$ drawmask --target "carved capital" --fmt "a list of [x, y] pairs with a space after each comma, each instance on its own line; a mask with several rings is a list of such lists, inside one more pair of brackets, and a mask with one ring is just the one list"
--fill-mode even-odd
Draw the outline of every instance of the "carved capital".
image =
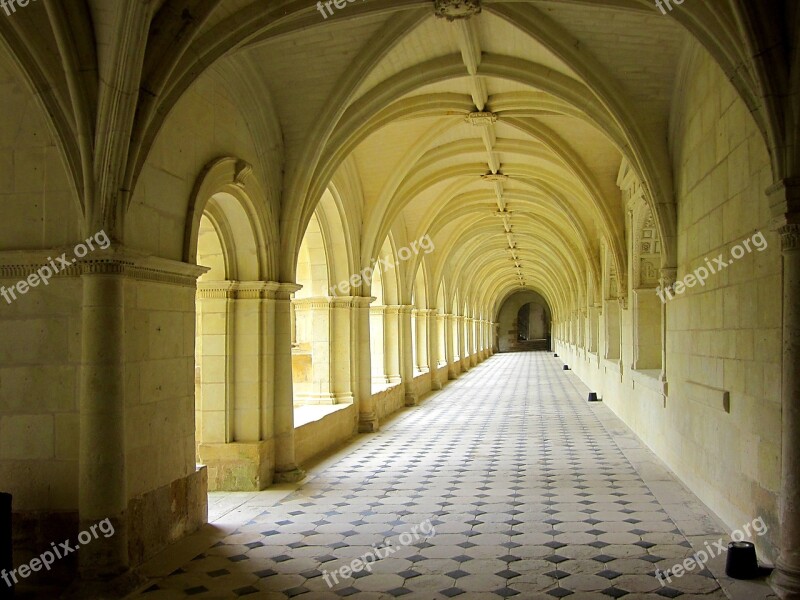
[[769, 187], [766, 191], [769, 201], [772, 217], [772, 228], [776, 230], [780, 229], [784, 225], [800, 223], [800, 178], [788, 178], [779, 181]]
[[777, 229], [781, 239], [781, 247], [783, 252], [796, 251], [800, 246], [800, 224], [788, 224]]
[[445, 18], [449, 21], [467, 19], [481, 12], [481, 7], [480, 0], [435, 0], [434, 5], [434, 9], [436, 17]]
[[659, 283], [662, 289], [667, 289], [672, 287], [675, 283], [677, 279], [677, 268], [665, 268], [661, 269]]

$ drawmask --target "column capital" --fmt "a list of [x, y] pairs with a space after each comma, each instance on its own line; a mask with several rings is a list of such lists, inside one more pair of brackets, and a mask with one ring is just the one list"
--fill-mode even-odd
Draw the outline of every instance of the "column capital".
[[668, 289], [672, 287], [675, 283], [677, 279], [677, 268], [662, 268], [660, 272], [660, 276], [659, 283], [662, 289]]
[[780, 227], [777, 231], [781, 239], [781, 246], [783, 252], [795, 251], [800, 249], [800, 224], [787, 224]]
[[383, 307], [385, 310], [385, 314], [411, 314], [412, 310], [414, 309], [414, 305], [387, 305]]
[[351, 297], [353, 305], [358, 308], [371, 308], [371, 303], [378, 299], [376, 297], [368, 296], [355, 296]]
[[772, 217], [771, 225], [773, 230], [777, 230], [785, 225], [794, 224], [800, 224], [800, 177], [793, 177], [780, 180], [771, 185], [766, 191], [769, 201]]
[[317, 297], [303, 298], [293, 300], [294, 307], [302, 309], [325, 309], [330, 308], [334, 309], [349, 308], [368, 307], [370, 298], [351, 296], [321, 296]]

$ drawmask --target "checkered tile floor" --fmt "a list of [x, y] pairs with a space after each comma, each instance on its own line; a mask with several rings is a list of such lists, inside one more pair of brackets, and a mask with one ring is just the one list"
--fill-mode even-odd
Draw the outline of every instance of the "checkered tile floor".
[[[689, 544], [611, 436], [598, 415], [609, 410], [601, 404], [588, 404], [573, 375], [548, 353], [514, 353], [495, 356], [401, 416], [295, 492], [136, 597], [151, 600], [179, 598], [356, 599], [518, 598], [540, 600], [569, 597], [584, 600], [603, 599], [726, 598], [709, 571], [685, 575], [664, 587], [652, 575], [657, 565], [664, 569], [693, 554]], [[395, 552], [374, 563], [371, 573], [363, 570], [329, 587], [324, 576], [389, 542]], [[403, 545], [412, 529], [429, 520], [436, 532]]]

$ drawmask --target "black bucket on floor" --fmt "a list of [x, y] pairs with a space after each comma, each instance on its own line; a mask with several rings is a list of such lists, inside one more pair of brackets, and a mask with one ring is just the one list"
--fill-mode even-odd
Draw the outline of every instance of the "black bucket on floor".
[[569, 366], [568, 365], [564, 365], [563, 368], [563, 370], [570, 370]]
[[590, 392], [588, 395], [588, 402], [598, 402], [599, 400], [596, 392]]
[[753, 543], [744, 541], [729, 542], [725, 571], [727, 576], [736, 579], [752, 579], [758, 577], [760, 572], [758, 565], [755, 547]]

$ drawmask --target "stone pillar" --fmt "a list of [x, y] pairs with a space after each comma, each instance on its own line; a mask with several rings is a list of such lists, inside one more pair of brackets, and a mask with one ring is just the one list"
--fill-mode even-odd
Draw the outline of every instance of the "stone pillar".
[[478, 357], [475, 330], [476, 332], [476, 319], [472, 318], [467, 318], [468, 332], [467, 340], [469, 349], [468, 353], [470, 366], [473, 367], [477, 366], [478, 362]]
[[439, 377], [438, 366], [440, 326], [441, 319], [436, 309], [427, 309], [426, 320], [428, 348], [427, 354], [429, 371], [431, 379], [431, 390], [440, 390], [443, 386]]
[[782, 181], [767, 190], [771, 202], [774, 219], [773, 223], [781, 238], [783, 259], [782, 394], [782, 484], [780, 500], [780, 516], [781, 536], [779, 544], [780, 551], [775, 570], [769, 581], [781, 600], [800, 600], [800, 300], [800, 205], [800, 179]]
[[412, 311], [415, 332], [413, 332], [416, 336], [416, 362], [415, 367], [416, 371], [423, 373], [428, 373], [430, 369], [429, 354], [428, 329], [429, 331], [428, 320], [430, 311], [426, 309], [415, 309]]
[[358, 410], [358, 431], [362, 433], [371, 433], [379, 431], [379, 422], [372, 395], [372, 390], [370, 324], [370, 303], [376, 299], [372, 297], [358, 297], [353, 300], [356, 313], [356, 336], [357, 341], [356, 354], [356, 380], [355, 399]]
[[385, 307], [380, 305], [369, 307], [370, 341], [370, 358], [372, 383], [381, 386], [385, 386], [388, 382], [388, 378], [385, 371], [384, 348], [384, 338], [385, 328], [384, 321], [385, 317], [384, 310]]
[[82, 284], [83, 288], [81, 342], [79, 457], [79, 525], [82, 532], [106, 518], [112, 523], [115, 534], [109, 537], [101, 536], [83, 547], [78, 556], [81, 575], [84, 580], [107, 580], [126, 573], [129, 568], [127, 506], [128, 501], [125, 438], [125, 373], [124, 264], [121, 260], [83, 264]]
[[302, 287], [295, 284], [284, 283], [277, 285], [275, 293], [274, 386], [273, 426], [275, 461], [274, 482], [297, 482], [305, 478], [305, 472], [296, 464], [294, 434], [294, 409], [292, 367], [291, 294]]
[[405, 406], [416, 406], [418, 403], [418, 396], [415, 388], [414, 379], [414, 365], [412, 333], [412, 314], [413, 306], [405, 305], [396, 307], [399, 329], [399, 357], [400, 375], [404, 385], [405, 401]]
[[455, 315], [447, 314], [443, 315], [445, 326], [445, 354], [448, 371], [448, 378], [451, 380], [457, 379], [460, 369], [456, 364], [454, 336], [455, 334]]
[[457, 339], [458, 343], [458, 353], [462, 372], [466, 372], [470, 370], [469, 360], [467, 356], [468, 351], [466, 335], [466, 330], [465, 323], [467, 318], [463, 315], [456, 315], [456, 324], [458, 335]]
[[[661, 301], [661, 362], [662, 368], [660, 378], [662, 393], [665, 402], [668, 395], [667, 363], [667, 337], [668, 333], [667, 326], [667, 304]], [[666, 268], [661, 270], [661, 275], [659, 283], [661, 289], [672, 288], [676, 281], [677, 273], [677, 269], [673, 268]]]
[[384, 370], [388, 383], [393, 384], [401, 383], [403, 381], [401, 369], [401, 346], [402, 342], [401, 338], [402, 334], [400, 320], [400, 306], [383, 306], [383, 340]]

